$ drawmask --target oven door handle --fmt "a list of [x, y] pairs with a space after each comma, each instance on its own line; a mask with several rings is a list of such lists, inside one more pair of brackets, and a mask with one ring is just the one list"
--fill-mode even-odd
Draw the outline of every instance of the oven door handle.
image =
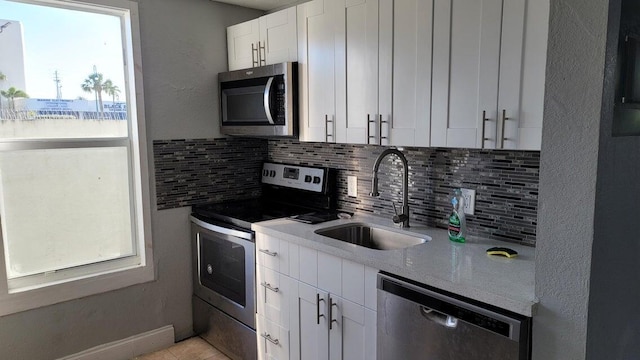
[[264, 103], [264, 109], [266, 113], [267, 119], [271, 125], [275, 124], [272, 116], [270, 107], [271, 89], [274, 78], [275, 77], [270, 77], [267, 82], [265, 86], [263, 101]]
[[252, 232], [245, 232], [211, 224], [191, 216], [190, 218], [193, 223], [205, 229], [219, 233], [248, 240], [252, 240], [253, 236]]

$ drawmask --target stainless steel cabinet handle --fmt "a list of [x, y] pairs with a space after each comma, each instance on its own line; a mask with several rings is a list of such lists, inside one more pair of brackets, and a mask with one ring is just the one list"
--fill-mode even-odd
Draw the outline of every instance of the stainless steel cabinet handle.
[[266, 282], [264, 282], [260, 284], [261, 286], [265, 287], [265, 288], [277, 293], [279, 292], [279, 288], [278, 287], [274, 287], [270, 284]]
[[370, 114], [367, 114], [367, 144], [371, 144], [370, 139], [375, 139], [375, 136], [371, 136], [370, 131], [371, 122], [372, 124], [373, 122], [375, 127], [375, 120], [373, 120], [370, 118]]
[[481, 128], [482, 126], [481, 133], [482, 140], [481, 145], [481, 149], [484, 149], [484, 142], [491, 139], [485, 137], [485, 127], [486, 127], [485, 123], [491, 120], [486, 117], [486, 111], [483, 111], [482, 114], [482, 121]]
[[272, 252], [267, 249], [259, 249], [259, 252], [263, 253], [269, 256], [276, 257], [278, 253], [276, 252]]
[[382, 121], [382, 114], [379, 114], [379, 145], [382, 145], [382, 141], [383, 139], [387, 139], [387, 137], [383, 137], [382, 132], [382, 124], [385, 123], [386, 125], [387, 121]]
[[317, 293], [316, 296], [317, 314], [317, 325], [321, 324], [320, 323], [320, 318], [325, 316], [323, 315], [325, 314], [320, 314], [320, 302], [325, 300], [321, 298], [320, 299], [320, 294]]
[[261, 337], [275, 345], [279, 345], [279, 340], [277, 339], [273, 339], [270, 334], [266, 333], [261, 334]]
[[258, 50], [255, 45], [254, 43], [251, 44], [252, 50], [252, 66], [255, 67], [259, 65], [259, 58], [258, 60], [259, 55]]
[[506, 115], [506, 109], [503, 109], [502, 112], [502, 133], [500, 149], [504, 149], [504, 141], [506, 140], [510, 140], [505, 137], [505, 124], [508, 119], [509, 121], [509, 119]]
[[333, 306], [338, 306], [335, 302], [334, 304], [331, 297], [329, 297], [329, 320], [330, 318], [329, 326], [329, 330], [332, 330], [332, 325], [335, 321], [337, 324], [338, 320], [337, 319], [333, 319]]
[[[333, 134], [330, 134], [328, 133], [329, 125], [327, 124], [332, 123], [333, 125], [333, 119], [331, 120], [329, 120], [328, 114], [325, 114], [325, 142], [329, 142], [328, 138], [329, 138], [330, 135], [335, 143], [335, 139]], [[335, 129], [333, 129], [334, 131], [335, 133]]]
[[[266, 41], [263, 45], [259, 40], [258, 45], [258, 50], [260, 65], [266, 65]], [[263, 56], [264, 53], [264, 58]]]

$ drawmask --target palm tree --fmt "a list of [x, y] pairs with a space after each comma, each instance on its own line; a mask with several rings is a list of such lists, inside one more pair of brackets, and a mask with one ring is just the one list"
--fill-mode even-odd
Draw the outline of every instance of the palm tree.
[[14, 99], [17, 98], [27, 98], [29, 97], [24, 91], [16, 89], [15, 87], [10, 87], [9, 89], [5, 91], [5, 90], [0, 91], [0, 93], [3, 97], [7, 98], [10, 102], [10, 108], [14, 110], [15, 110], [15, 103]]
[[[106, 91], [105, 84], [106, 83], [103, 79], [103, 74], [99, 73], [91, 73], [84, 81], [81, 85], [83, 91], [90, 93], [93, 92], [96, 94], [97, 99], [98, 111], [102, 118], [103, 111], [103, 107], [102, 92]], [[111, 81], [107, 80], [109, 82]]]
[[104, 91], [110, 96], [112, 96], [112, 100], [115, 104], [116, 99], [119, 99], [119, 95], [121, 92], [118, 86], [113, 84], [111, 80], [106, 80], [103, 87]]

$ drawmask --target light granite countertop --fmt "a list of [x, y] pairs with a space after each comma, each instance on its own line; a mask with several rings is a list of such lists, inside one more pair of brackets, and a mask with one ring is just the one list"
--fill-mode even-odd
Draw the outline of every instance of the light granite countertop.
[[[447, 230], [412, 224], [408, 232], [395, 226], [390, 219], [360, 213], [356, 213], [350, 220], [337, 220], [311, 225], [287, 219], [277, 219], [252, 224], [252, 230], [274, 237], [356, 262], [456, 294], [470, 298], [527, 316], [533, 316], [536, 303], [534, 292], [534, 248], [495, 240], [471, 237], [463, 244], [452, 242], [448, 239]], [[314, 230], [348, 223], [362, 223], [371, 224], [396, 231], [430, 236], [431, 240], [426, 243], [399, 250], [376, 250], [351, 244], [316, 234]], [[518, 256], [512, 259], [486, 255], [486, 250], [494, 246], [508, 247], [518, 252]]]

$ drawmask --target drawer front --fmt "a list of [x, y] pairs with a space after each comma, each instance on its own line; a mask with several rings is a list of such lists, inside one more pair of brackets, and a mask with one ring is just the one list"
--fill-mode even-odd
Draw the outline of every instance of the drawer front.
[[258, 359], [263, 360], [289, 360], [289, 331], [283, 328], [259, 315], [257, 317], [257, 331], [258, 353]]
[[283, 274], [288, 275], [289, 273], [289, 244], [285, 241], [280, 240], [271, 236], [259, 233], [256, 233], [256, 261], [258, 265], [267, 267], [267, 268], [275, 270]]
[[264, 318], [277, 324], [286, 329], [289, 329], [289, 303], [291, 283], [288, 277], [264, 266], [259, 266], [256, 268], [257, 280], [256, 284], [257, 288], [256, 297], [257, 313]]

